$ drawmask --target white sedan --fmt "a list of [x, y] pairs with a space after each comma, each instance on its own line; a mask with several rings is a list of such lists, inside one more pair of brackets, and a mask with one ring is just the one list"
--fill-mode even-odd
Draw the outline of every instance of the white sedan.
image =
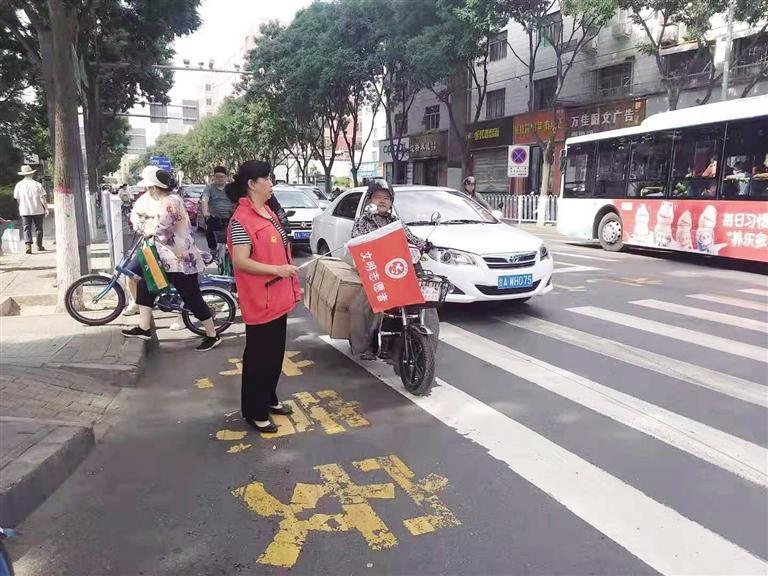
[[273, 187], [273, 193], [287, 214], [289, 222], [289, 228], [288, 232], [291, 242], [295, 246], [308, 246], [312, 227], [313, 219], [323, 211], [311, 192], [306, 190], [281, 185]]
[[[424, 268], [448, 278], [454, 287], [446, 301], [457, 303], [500, 300], [523, 300], [552, 291], [553, 260], [548, 250], [540, 238], [504, 223], [461, 193], [448, 188], [409, 185], [395, 187], [395, 212], [415, 235], [428, 240], [435, 246], [423, 264]], [[345, 244], [350, 239], [354, 220], [364, 210], [362, 204], [365, 188], [350, 189], [335, 199], [325, 211], [314, 219], [310, 243], [313, 253], [324, 254], [333, 251], [335, 255], [342, 256], [346, 253]], [[430, 221], [434, 212], [440, 213], [441, 223], [436, 226]]]

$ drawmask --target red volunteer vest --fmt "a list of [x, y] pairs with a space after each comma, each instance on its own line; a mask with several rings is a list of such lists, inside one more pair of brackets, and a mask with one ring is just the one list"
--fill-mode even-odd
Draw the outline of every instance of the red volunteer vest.
[[[246, 324], [256, 325], [268, 323], [290, 312], [302, 296], [297, 277], [283, 278], [267, 287], [266, 283], [274, 278], [274, 276], [252, 274], [239, 270], [235, 266], [234, 273], [243, 319]], [[262, 264], [277, 265], [291, 264], [292, 260], [288, 249], [284, 246], [280, 232], [271, 221], [259, 215], [248, 198], [241, 198], [232, 218], [239, 222], [250, 238], [252, 247], [250, 258]], [[227, 243], [232, 254], [232, 234], [230, 225], [227, 232]], [[276, 215], [266, 206], [265, 208], [277, 223]]]

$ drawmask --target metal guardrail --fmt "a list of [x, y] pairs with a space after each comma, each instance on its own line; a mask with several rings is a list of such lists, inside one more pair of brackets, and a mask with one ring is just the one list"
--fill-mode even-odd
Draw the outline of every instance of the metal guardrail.
[[[512, 220], [518, 222], [536, 222], [538, 217], [538, 213], [541, 197], [537, 195], [512, 195], [505, 193], [480, 193], [480, 196], [495, 210], [501, 210], [504, 219]], [[546, 195], [543, 201], [545, 212], [545, 223], [556, 223], [557, 219], [557, 196], [551, 195]]]

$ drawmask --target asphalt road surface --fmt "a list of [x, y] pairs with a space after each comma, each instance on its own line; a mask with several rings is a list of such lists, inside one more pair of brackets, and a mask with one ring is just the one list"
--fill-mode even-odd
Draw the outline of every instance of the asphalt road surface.
[[721, 261], [664, 256], [635, 250], [617, 254], [562, 240], [550, 229], [543, 231], [556, 262], [555, 292], [524, 304], [450, 306], [443, 310], [437, 384], [428, 397], [409, 397], [387, 365], [351, 361], [345, 342], [325, 340], [301, 305], [290, 319], [288, 349], [279, 394], [297, 409], [294, 418], [281, 420], [278, 437], [261, 437], [239, 420], [239, 359], [243, 347], [242, 328], [234, 329], [220, 348], [208, 354], [194, 353], [195, 340], [180, 332], [160, 331], [161, 344], [138, 388], [122, 391], [114, 425], [70, 479], [23, 524], [23, 536], [12, 545], [20, 576], [195, 575], [241, 574], [398, 575], [766, 574], [768, 554], [768, 282], [762, 268], [730, 266]]

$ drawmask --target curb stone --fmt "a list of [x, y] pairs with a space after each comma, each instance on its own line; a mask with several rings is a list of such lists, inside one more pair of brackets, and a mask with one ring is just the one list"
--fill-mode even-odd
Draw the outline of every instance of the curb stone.
[[28, 435], [28, 440], [20, 442], [12, 451], [5, 455], [0, 463], [0, 524], [13, 527], [17, 525], [59, 487], [62, 483], [86, 457], [95, 442], [93, 429], [88, 427], [28, 419], [0, 419], [0, 434]]

